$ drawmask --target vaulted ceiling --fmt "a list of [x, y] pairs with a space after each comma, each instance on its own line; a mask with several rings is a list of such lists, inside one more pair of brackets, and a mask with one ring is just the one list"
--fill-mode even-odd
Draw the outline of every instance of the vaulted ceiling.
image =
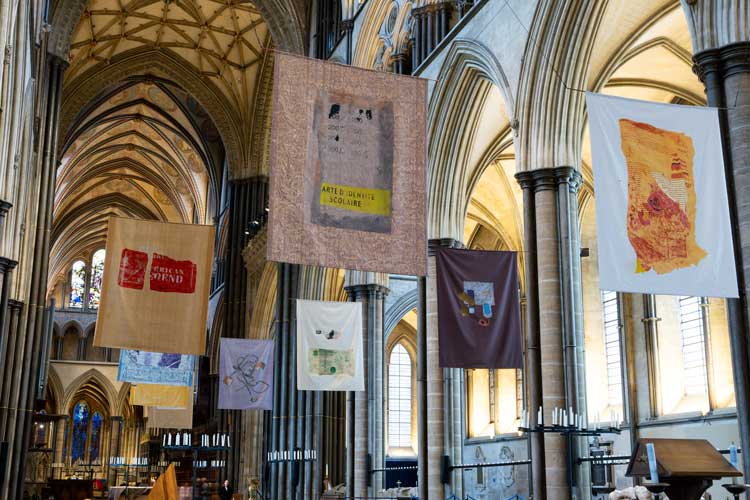
[[67, 43], [69, 64], [64, 76], [61, 116], [61, 162], [57, 174], [50, 270], [50, 290], [64, 278], [71, 263], [105, 245], [108, 217], [115, 216], [183, 223], [210, 223], [217, 213], [225, 160], [234, 174], [251, 164], [262, 165], [266, 153], [272, 70], [272, 37], [261, 13], [252, 2], [241, 0], [84, 0], [85, 8], [59, 3], [60, 16], [79, 7], [80, 15]]
[[250, 112], [260, 67], [271, 44], [270, 33], [260, 13], [251, 2], [239, 0], [90, 0], [73, 34], [70, 50], [70, 65], [64, 80], [69, 82], [102, 64], [108, 64], [127, 52], [147, 49], [168, 50], [181, 58], [203, 77], [216, 85], [231, 103], [244, 112]]
[[217, 171], [216, 164], [222, 160], [218, 134], [210, 121], [194, 100], [169, 83], [134, 78], [104, 92], [68, 134], [57, 177], [54, 212], [51, 277], [63, 271], [72, 260], [91, 253], [105, 244], [108, 216], [119, 216], [179, 223], [210, 223], [208, 210], [210, 181]]

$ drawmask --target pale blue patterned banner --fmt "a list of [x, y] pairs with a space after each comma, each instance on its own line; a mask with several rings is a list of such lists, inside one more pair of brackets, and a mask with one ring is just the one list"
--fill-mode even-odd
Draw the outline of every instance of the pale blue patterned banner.
[[169, 385], [178, 386], [192, 386], [195, 361], [195, 355], [157, 353], [139, 350], [129, 350], [123, 349], [120, 353], [120, 360], [117, 380], [123, 382]]

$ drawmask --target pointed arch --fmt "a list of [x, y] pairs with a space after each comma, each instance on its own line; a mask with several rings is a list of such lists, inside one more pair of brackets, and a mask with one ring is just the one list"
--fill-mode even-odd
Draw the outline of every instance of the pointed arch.
[[[468, 40], [456, 40], [452, 45], [438, 76], [436, 86], [430, 100], [428, 118], [428, 185], [429, 199], [428, 234], [430, 238], [449, 237], [462, 240], [464, 220], [471, 190], [471, 182], [478, 177], [474, 171], [478, 166], [470, 163], [470, 157], [484, 107], [493, 87], [499, 90], [502, 102], [502, 106], [513, 122], [514, 99], [505, 73], [498, 60], [487, 47], [477, 42]], [[503, 109], [497, 109], [497, 113], [501, 113]]]
[[211, 118], [219, 133], [224, 144], [229, 165], [233, 168], [239, 168], [243, 165], [244, 149], [241, 130], [239, 129], [240, 117], [224, 95], [213, 83], [201, 78], [188, 63], [175, 54], [166, 51], [137, 49], [120, 54], [109, 64], [103, 68], [96, 67], [82, 74], [65, 87], [60, 113], [60, 131], [65, 135], [81, 110], [85, 109], [89, 103], [93, 101], [103, 88], [109, 88], [128, 78], [136, 76], [144, 76], [157, 79], [161, 78], [177, 85], [193, 96]]
[[76, 403], [75, 399], [79, 391], [89, 388], [99, 391], [99, 396], [101, 396], [101, 404], [105, 408], [109, 415], [115, 415], [118, 393], [108, 378], [95, 368], [92, 368], [77, 377], [66, 389], [61, 407], [67, 414], [72, 410], [72, 406]]
[[62, 413], [64, 406], [63, 408], [64, 391], [62, 382], [54, 364], [50, 363], [47, 382], [47, 389], [52, 395], [54, 402], [54, 407], [53, 409], [55, 413]]

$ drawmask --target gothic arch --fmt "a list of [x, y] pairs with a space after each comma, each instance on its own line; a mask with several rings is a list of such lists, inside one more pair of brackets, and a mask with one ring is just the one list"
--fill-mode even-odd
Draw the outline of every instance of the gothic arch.
[[387, 343], [390, 335], [397, 325], [408, 312], [416, 308], [418, 304], [418, 297], [417, 290], [415, 289], [408, 292], [403, 295], [385, 311], [384, 318], [384, 335]]
[[87, 385], [93, 385], [102, 391], [103, 399], [100, 403], [105, 408], [109, 415], [115, 415], [117, 409], [115, 405], [118, 400], [118, 393], [110, 381], [101, 372], [93, 368], [82, 374], [72, 381], [66, 390], [60, 407], [66, 414], [75, 402], [74, 400], [77, 393]]
[[71, 329], [76, 332], [78, 338], [84, 338], [84, 327], [79, 321], [72, 319], [65, 323], [61, 329], [63, 335], [67, 334], [68, 330]]
[[504, 109], [510, 114], [515, 106], [506, 76], [499, 62], [488, 48], [474, 41], [458, 40], [452, 44], [445, 61], [442, 65], [435, 89], [430, 100], [428, 119], [428, 187], [429, 197], [428, 234], [430, 238], [449, 237], [462, 240], [463, 227], [473, 180], [477, 178], [475, 164], [470, 164], [470, 157], [480, 119], [486, 102], [494, 86], [500, 93]]
[[47, 388], [53, 396], [55, 404], [54, 412], [60, 414], [64, 408], [62, 404], [64, 395], [63, 385], [59, 376], [53, 363], [50, 363], [49, 367], [47, 383]]
[[95, 67], [79, 76], [65, 87], [60, 114], [60, 128], [62, 135], [66, 133], [80, 111], [96, 98], [103, 88], [108, 88], [130, 77], [137, 76], [148, 76], [165, 79], [179, 86], [196, 99], [211, 118], [221, 137], [224, 145], [230, 169], [241, 169], [244, 164], [244, 150], [240, 124], [241, 118], [214, 84], [199, 77], [191, 67], [177, 55], [165, 51], [149, 49], [138, 49], [121, 54], [105, 67]]

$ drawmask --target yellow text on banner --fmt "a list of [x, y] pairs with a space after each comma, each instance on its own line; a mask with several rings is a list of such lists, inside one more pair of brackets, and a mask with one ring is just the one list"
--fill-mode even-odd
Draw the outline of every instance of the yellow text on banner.
[[327, 183], [322, 183], [320, 193], [320, 204], [323, 205], [375, 215], [388, 216], [391, 214], [391, 194], [390, 190], [366, 188], [357, 187]]

